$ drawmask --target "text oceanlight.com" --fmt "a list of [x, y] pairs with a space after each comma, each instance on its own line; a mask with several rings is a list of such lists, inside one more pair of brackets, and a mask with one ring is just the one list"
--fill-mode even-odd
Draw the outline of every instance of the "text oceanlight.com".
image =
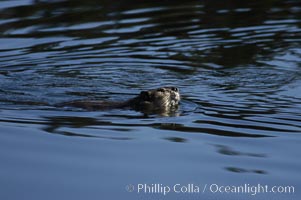
[[295, 190], [295, 186], [283, 186], [279, 185], [271, 186], [262, 184], [250, 185], [252, 184], [232, 185], [208, 184], [199, 185], [197, 184], [179, 184], [179, 183], [172, 185], [166, 185], [157, 183], [155, 184], [148, 184], [143, 183], [134, 185], [130, 184], [125, 187], [128, 192], [135, 192], [139, 194], [157, 194], [166, 195], [170, 193], [188, 194], [209, 193], [215, 194], [218, 193], [224, 193], [243, 194], [256, 195], [262, 193], [277, 193], [294, 194]]

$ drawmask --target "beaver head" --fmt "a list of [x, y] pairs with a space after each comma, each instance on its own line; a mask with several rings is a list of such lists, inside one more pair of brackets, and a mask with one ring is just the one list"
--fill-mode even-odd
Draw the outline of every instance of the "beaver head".
[[175, 107], [179, 104], [180, 98], [179, 89], [175, 87], [164, 87], [156, 89], [141, 92], [138, 98], [139, 100], [139, 106], [143, 108], [155, 110], [162, 110], [169, 109], [173, 107]]

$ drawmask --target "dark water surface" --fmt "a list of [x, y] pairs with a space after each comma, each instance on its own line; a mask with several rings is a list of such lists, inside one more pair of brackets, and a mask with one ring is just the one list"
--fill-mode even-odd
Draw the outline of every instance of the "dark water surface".
[[[142, 1], [134, 0], [106, 1], [87, 0], [83, 1], [42, 1], [10, 0], [0, 2], [0, 199], [6, 200], [87, 199], [91, 200], [110, 199], [300, 199], [301, 177], [300, 143], [301, 139], [301, 4], [299, 0], [223, 1], [214, 0], [194, 1]], [[113, 110], [99, 111], [69, 110], [53, 107], [57, 103], [84, 98], [121, 101], [132, 97], [142, 90], [165, 85], [173, 85], [180, 88], [183, 100], [177, 113], [171, 116], [148, 115], [132, 110]], [[213, 184], [235, 186], [245, 185], [294, 186], [294, 192], [260, 193], [252, 196], [250, 192], [242, 194], [211, 192], [208, 187]], [[200, 186], [200, 193], [155, 193], [153, 183], [171, 187], [175, 184]], [[138, 184], [148, 184], [153, 191], [137, 191]], [[135, 191], [127, 192], [125, 187], [131, 183]]]

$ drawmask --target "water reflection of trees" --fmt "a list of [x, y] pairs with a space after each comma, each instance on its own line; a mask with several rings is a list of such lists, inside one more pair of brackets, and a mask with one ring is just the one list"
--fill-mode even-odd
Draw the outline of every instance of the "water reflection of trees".
[[[190, 1], [183, 2], [178, 0], [168, 1], [140, 1], [136, 0], [126, 1], [89, 0], [83, 1], [48, 1], [34, 0], [31, 5], [20, 6], [1, 10], [0, 18], [5, 19], [18, 19], [0, 25], [0, 30], [5, 37], [51, 37], [63, 35], [71, 37], [88, 38], [96, 38], [110, 36], [117, 36], [120, 40], [133, 39], [145, 39], [170, 36], [175, 37], [175, 43], [179, 42], [179, 48], [167, 45], [162, 51], [177, 53], [173, 58], [180, 60], [189, 60], [192, 65], [207, 62], [229, 67], [256, 62], [257, 55], [268, 56], [275, 53], [275, 49], [287, 48], [299, 42], [301, 22], [301, 9], [297, 1], [266, 0], [262, 1], [241, 1], [237, 0], [223, 1], [216, 0]], [[125, 19], [132, 20], [138, 17], [148, 19], [147, 21], [137, 22], [138, 25], [147, 24], [154, 25], [131, 33], [122, 32], [106, 33], [106, 30], [130, 27], [134, 24], [121, 22]], [[257, 38], [256, 26], [264, 25], [269, 20], [289, 20], [295, 20], [285, 27], [277, 28], [277, 24], [272, 24], [275, 28], [267, 28], [265, 32], [261, 37]], [[104, 24], [88, 29], [67, 30], [62, 29], [55, 31], [40, 31], [47, 28], [63, 27], [94, 22], [105, 22]], [[207, 48], [202, 49], [202, 45], [206, 45], [206, 35], [200, 32], [192, 35], [193, 31], [209, 31], [213, 38], [208, 38], [209, 43]], [[10, 30], [31, 28], [29, 32], [19, 35], [10, 34]], [[236, 34], [231, 33], [231, 29], [255, 26], [254, 30], [242, 30]], [[133, 47], [155, 45], [150, 41], [127, 45]], [[124, 12], [137, 9], [146, 9], [147, 13], [142, 11], [129, 13]], [[188, 46], [188, 51], [181, 50], [185, 40]], [[239, 33], [248, 35], [240, 36]], [[152, 8], [163, 8], [158, 10]], [[108, 46], [113, 44], [108, 42]]]

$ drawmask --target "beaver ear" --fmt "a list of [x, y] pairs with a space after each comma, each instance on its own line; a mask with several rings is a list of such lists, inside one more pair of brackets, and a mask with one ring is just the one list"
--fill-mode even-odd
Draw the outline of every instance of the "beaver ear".
[[148, 91], [141, 91], [140, 95], [141, 99], [145, 101], [149, 101], [150, 99], [150, 95]]

